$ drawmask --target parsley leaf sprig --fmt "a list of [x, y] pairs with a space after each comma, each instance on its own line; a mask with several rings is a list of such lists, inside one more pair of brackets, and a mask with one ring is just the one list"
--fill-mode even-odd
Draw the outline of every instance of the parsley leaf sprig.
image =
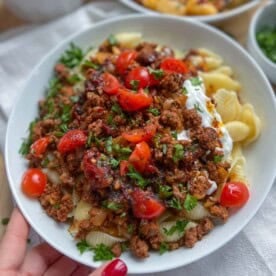
[[168, 236], [170, 236], [174, 234], [175, 232], [182, 233], [184, 232], [186, 225], [187, 227], [188, 221], [186, 220], [177, 220], [175, 225], [173, 225], [170, 229], [164, 228], [163, 227], [164, 233]]
[[167, 243], [163, 242], [160, 244], [159, 253], [161, 255], [162, 255], [168, 251], [169, 251], [169, 247]]
[[84, 56], [84, 54], [81, 48], [80, 48], [73, 43], [71, 43], [70, 46], [70, 48], [66, 50], [64, 54], [61, 56], [60, 61], [62, 63], [69, 68], [73, 68], [80, 64]]
[[141, 188], [144, 188], [149, 184], [147, 180], [143, 178], [141, 174], [136, 171], [132, 166], [129, 166], [129, 172], [127, 174], [131, 179], [135, 180], [135, 184]]
[[176, 163], [181, 160], [184, 156], [184, 146], [180, 144], [176, 144], [175, 146], [174, 144], [174, 148], [173, 161]]
[[36, 119], [30, 123], [29, 126], [28, 131], [29, 129], [29, 136], [25, 139], [23, 139], [23, 141], [19, 150], [19, 153], [22, 155], [26, 155], [30, 152], [30, 148], [33, 141], [32, 140], [33, 130], [34, 126], [37, 121], [37, 119]]
[[104, 261], [111, 260], [115, 257], [113, 253], [109, 247], [103, 244], [98, 244], [94, 249], [93, 247], [94, 255], [94, 261]]

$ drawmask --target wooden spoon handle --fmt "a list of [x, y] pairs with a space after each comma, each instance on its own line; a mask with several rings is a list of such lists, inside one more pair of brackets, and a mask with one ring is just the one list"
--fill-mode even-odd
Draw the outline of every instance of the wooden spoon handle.
[[2, 155], [0, 151], [0, 241], [2, 237], [6, 227], [7, 226], [2, 223], [2, 219], [9, 218], [13, 209], [12, 195], [9, 189], [7, 177], [5, 172], [3, 156]]

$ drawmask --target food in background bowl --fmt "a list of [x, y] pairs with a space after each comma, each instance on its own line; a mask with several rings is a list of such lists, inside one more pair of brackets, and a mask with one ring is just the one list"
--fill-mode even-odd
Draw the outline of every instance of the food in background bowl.
[[46, 98], [39, 102], [39, 116], [30, 126], [30, 135], [21, 146], [21, 152], [29, 161], [29, 168], [23, 176], [22, 185], [23, 192], [30, 197], [37, 197], [47, 214], [57, 221], [70, 224], [69, 231], [78, 242], [77, 246], [81, 253], [88, 250], [94, 250], [94, 260], [106, 260], [119, 256], [127, 247], [138, 258], [148, 257], [150, 249], [163, 253], [183, 246], [192, 247], [219, 222], [227, 222], [230, 208], [243, 206], [249, 198], [248, 182], [244, 171], [245, 159], [242, 153], [242, 148], [256, 139], [260, 132], [260, 122], [252, 105], [239, 100], [240, 83], [234, 79], [232, 69], [224, 64], [221, 57], [207, 49], [199, 48], [184, 52], [151, 42], [143, 41], [141, 33], [122, 33], [111, 35], [99, 47], [86, 53], [74, 44], [62, 55], [55, 67], [55, 76], [50, 83]]
[[136, 2], [150, 9], [163, 13], [175, 15], [212, 15], [231, 9], [235, 8], [247, 2], [246, 0], [233, 0], [229, 1], [221, 0], [206, 0], [202, 1], [196, 0], [136, 0]]

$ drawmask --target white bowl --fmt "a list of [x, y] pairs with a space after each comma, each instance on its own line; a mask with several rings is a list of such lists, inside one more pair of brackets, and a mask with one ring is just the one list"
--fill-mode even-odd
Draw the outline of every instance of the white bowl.
[[[201, 21], [207, 23], [218, 23], [233, 18], [242, 14], [252, 9], [257, 6], [260, 2], [260, 0], [249, 0], [248, 2], [237, 7], [217, 14], [212, 15], [192, 16], [177, 16], [177, 17], [194, 19], [198, 21]], [[132, 9], [142, 13], [151, 14], [160, 14], [159, 12], [145, 7], [144, 6], [139, 4], [133, 0], [121, 0], [119, 1]]]
[[248, 41], [247, 45], [248, 49], [252, 56], [253, 56], [264, 71], [272, 83], [276, 84], [276, 63], [272, 62], [262, 51], [258, 44], [256, 38], [256, 34], [262, 27], [267, 26], [276, 27], [276, 2], [271, 2], [256, 12], [250, 24], [248, 35]]
[[134, 15], [109, 20], [100, 23], [88, 29], [65, 40], [47, 55], [34, 69], [16, 103], [10, 118], [7, 130], [5, 152], [7, 171], [11, 189], [17, 203], [26, 218], [34, 229], [50, 244], [58, 250], [73, 259], [90, 266], [97, 267], [102, 263], [92, 261], [91, 252], [80, 255], [71, 236], [67, 232], [68, 225], [58, 224], [46, 215], [37, 200], [31, 200], [24, 196], [21, 190], [21, 179], [26, 167], [26, 161], [17, 153], [22, 141], [22, 137], [26, 137], [29, 123], [37, 116], [38, 102], [44, 95], [47, 84], [53, 73], [53, 67], [60, 56], [72, 41], [86, 49], [92, 44], [97, 46], [111, 33], [134, 31], [143, 33], [145, 40], [162, 43], [181, 49], [204, 47], [208, 48], [221, 55], [227, 63], [233, 68], [238, 79], [243, 85], [241, 97], [255, 106], [257, 113], [263, 122], [263, 128], [261, 137], [245, 151], [248, 175], [251, 185], [251, 198], [244, 208], [231, 217], [225, 225], [217, 227], [192, 249], [183, 248], [168, 253], [161, 256], [157, 253], [151, 253], [150, 257], [142, 261], [137, 259], [126, 253], [120, 257], [128, 264], [130, 273], [139, 273], [143, 274], [153, 272], [164, 271], [186, 265], [203, 257], [218, 249], [235, 236], [249, 221], [260, 207], [271, 187], [276, 173], [276, 149], [275, 145], [276, 130], [274, 126], [276, 114], [276, 106], [272, 88], [261, 70], [253, 59], [247, 54], [245, 50], [230, 38], [212, 27], [194, 21], [164, 16]]

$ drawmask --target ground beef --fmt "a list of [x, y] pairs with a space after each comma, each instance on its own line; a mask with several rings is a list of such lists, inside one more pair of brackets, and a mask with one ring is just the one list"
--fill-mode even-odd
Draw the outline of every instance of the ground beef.
[[111, 252], [113, 253], [116, 258], [120, 257], [121, 253], [122, 255], [122, 251], [121, 244], [119, 243], [115, 243], [111, 248]]
[[209, 178], [217, 183], [217, 184], [221, 184], [225, 182], [227, 178], [229, 165], [228, 163], [222, 164], [223, 163], [215, 164], [214, 162], [208, 161], [206, 166], [206, 170], [207, 168], [209, 174]]
[[197, 227], [192, 227], [194, 228], [188, 228], [190, 229], [186, 230], [184, 237], [184, 245], [189, 248], [193, 247], [198, 240], [197, 231]]
[[181, 129], [182, 127], [182, 122], [181, 118], [177, 112], [173, 111], [166, 110], [164, 111], [163, 111], [160, 118], [160, 122], [165, 126], [170, 127], [173, 129]]
[[185, 79], [183, 75], [176, 73], [172, 73], [164, 76], [165, 77], [161, 80], [160, 85], [161, 90], [160, 93], [162, 93], [164, 95], [171, 95], [182, 90], [182, 86]]
[[186, 129], [189, 128], [199, 127], [202, 123], [202, 121], [201, 117], [196, 110], [192, 109], [187, 110], [186, 108], [183, 112], [184, 124]]
[[205, 235], [209, 233], [214, 227], [214, 225], [212, 221], [208, 218], [204, 218], [197, 227], [198, 234], [198, 238], [200, 239]]
[[192, 176], [188, 188], [190, 193], [198, 199], [201, 199], [205, 197], [208, 190], [211, 186], [210, 182], [209, 182], [207, 173], [206, 172], [202, 172], [196, 171], [191, 173]]
[[137, 257], [139, 258], [143, 258], [148, 257], [149, 253], [148, 254], [149, 248], [149, 247], [147, 243], [143, 240], [141, 239], [137, 236], [133, 236], [130, 241], [130, 249], [133, 254]]
[[229, 212], [228, 212], [227, 208], [224, 207], [218, 204], [214, 205], [209, 208], [210, 213], [214, 216], [224, 221], [225, 222], [226, 222], [229, 216]]

